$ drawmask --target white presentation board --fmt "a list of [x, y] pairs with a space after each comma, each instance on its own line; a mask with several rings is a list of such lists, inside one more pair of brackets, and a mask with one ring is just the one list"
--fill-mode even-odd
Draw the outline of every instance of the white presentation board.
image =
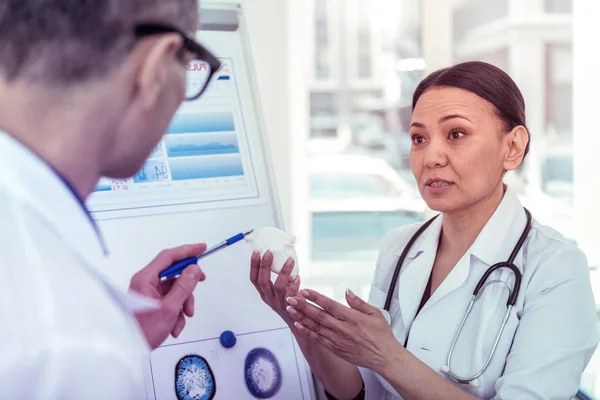
[[[164, 249], [188, 243], [204, 242], [210, 246], [238, 233], [265, 226], [283, 227], [260, 108], [255, 75], [241, 8], [238, 4], [209, 6], [203, 2], [201, 13], [202, 28], [197, 39], [221, 59], [223, 66], [201, 99], [181, 106], [163, 140], [155, 149], [142, 170], [133, 179], [122, 181], [102, 180], [87, 203], [101, 229], [110, 251], [112, 271], [106, 271], [120, 284], [127, 285], [132, 275]], [[147, 395], [150, 400], [184, 399], [213, 399], [218, 400], [267, 398], [287, 400], [316, 399], [311, 375], [288, 327], [261, 299], [249, 279], [251, 249], [244, 241], [202, 260], [201, 266], [208, 278], [197, 287], [195, 316], [187, 321], [186, 329], [178, 339], [171, 338], [151, 354], [147, 374]], [[234, 347], [224, 346], [220, 339], [223, 332], [232, 332], [236, 339]], [[187, 83], [194, 84], [193, 74]]]

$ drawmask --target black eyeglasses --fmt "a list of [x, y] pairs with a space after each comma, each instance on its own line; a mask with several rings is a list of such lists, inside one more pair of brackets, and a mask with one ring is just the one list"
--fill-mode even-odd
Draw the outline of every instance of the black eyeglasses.
[[222, 65], [220, 61], [206, 48], [194, 40], [189, 37], [181, 30], [172, 26], [155, 23], [144, 23], [135, 25], [135, 35], [138, 39], [144, 37], [157, 34], [172, 33], [177, 33], [183, 37], [183, 48], [193, 54], [194, 58], [188, 65], [188, 79], [185, 100], [192, 101], [197, 99], [204, 93], [212, 79]]

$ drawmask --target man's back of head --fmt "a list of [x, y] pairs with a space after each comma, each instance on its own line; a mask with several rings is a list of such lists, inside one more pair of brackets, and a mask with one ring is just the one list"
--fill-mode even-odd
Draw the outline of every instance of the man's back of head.
[[[198, 0], [5, 0], [0, 3], [0, 128], [16, 138], [65, 175], [83, 198], [89, 194], [100, 175], [126, 179], [137, 171], [166, 130], [172, 117], [185, 95], [186, 66], [191, 57], [184, 48], [185, 36], [192, 35], [198, 28]], [[144, 36], [136, 35], [136, 28], [142, 23], [159, 23], [174, 30]], [[34, 119], [31, 110], [37, 110]]]

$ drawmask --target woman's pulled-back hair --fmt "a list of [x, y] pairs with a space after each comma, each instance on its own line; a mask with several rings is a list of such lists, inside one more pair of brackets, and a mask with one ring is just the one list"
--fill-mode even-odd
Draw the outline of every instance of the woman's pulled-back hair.
[[[433, 72], [421, 82], [414, 93], [412, 106], [413, 112], [421, 95], [427, 90], [434, 87], [453, 87], [469, 91], [492, 104], [498, 117], [504, 122], [505, 128], [508, 132], [518, 126], [523, 126], [529, 132], [526, 125], [525, 101], [519, 88], [509, 75], [500, 69], [488, 63], [477, 61], [469, 61]], [[524, 156], [529, 152], [530, 145], [528, 141]]]

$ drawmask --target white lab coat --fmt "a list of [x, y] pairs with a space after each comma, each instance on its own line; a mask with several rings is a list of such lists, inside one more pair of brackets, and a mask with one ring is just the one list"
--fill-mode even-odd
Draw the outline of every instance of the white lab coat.
[[[488, 399], [568, 399], [577, 392], [582, 373], [599, 343], [599, 332], [586, 257], [576, 246], [552, 229], [537, 222], [534, 214], [534, 225], [514, 263], [523, 274], [521, 290], [490, 365], [481, 377], [479, 387], [455, 384], [479, 398]], [[517, 196], [508, 188], [503, 200], [474, 243], [415, 318], [434, 261], [443, 218], [439, 216], [415, 243], [405, 260], [387, 318], [398, 341], [403, 344], [410, 329], [408, 350], [440, 375], [451, 381], [442, 371], [450, 346], [477, 283], [487, 268], [496, 263], [507, 260], [526, 224], [526, 216]], [[508, 288], [500, 283], [488, 286], [470, 314], [455, 348], [451, 365], [453, 372], [463, 377], [470, 376], [479, 371], [490, 352], [506, 309]], [[383, 309], [393, 272], [404, 247], [421, 224], [417, 224], [394, 230], [387, 238], [380, 254], [368, 302]], [[386, 380], [372, 371], [360, 368], [365, 383], [367, 400], [397, 399], [401, 398]], [[514, 278], [510, 270], [505, 268], [494, 271], [489, 280], [501, 279], [513, 286]]]
[[0, 322], [0, 399], [66, 400], [83, 399], [89, 400], [146, 399], [145, 368], [149, 361], [149, 349], [131, 312], [154, 305], [145, 299], [130, 294], [110, 282], [103, 272], [106, 260], [100, 239], [81, 205], [61, 179], [44, 163], [5, 133], [0, 132]]

